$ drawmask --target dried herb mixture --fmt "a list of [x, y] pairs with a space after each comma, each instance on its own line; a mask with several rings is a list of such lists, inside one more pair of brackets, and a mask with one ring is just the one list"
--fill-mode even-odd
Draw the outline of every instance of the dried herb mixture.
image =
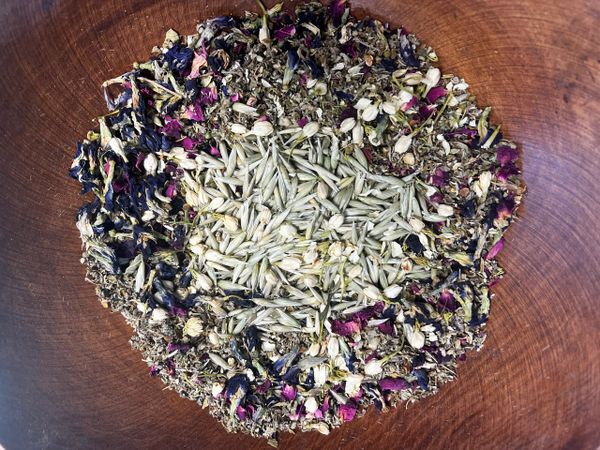
[[242, 18], [220, 17], [198, 24], [196, 35], [181, 36], [170, 29], [162, 46], [154, 49], [151, 58], [103, 85], [110, 113], [98, 118], [99, 126], [79, 145], [70, 173], [94, 199], [80, 209], [77, 223], [84, 246], [84, 260], [102, 303], [123, 314], [135, 330], [131, 343], [142, 352], [153, 376], [160, 376], [168, 386], [205, 407], [231, 431], [242, 431], [275, 440], [279, 431], [315, 429], [323, 433], [364, 413], [370, 404], [382, 410], [399, 401], [413, 401], [432, 393], [455, 376], [456, 362], [483, 343], [491, 298], [490, 288], [503, 274], [494, 259], [504, 244], [503, 233], [510, 223], [524, 191], [516, 164], [517, 150], [488, 119], [490, 109], [479, 110], [462, 79], [439, 72], [435, 53], [401, 28], [396, 30], [376, 20], [352, 18], [345, 1], [334, 0], [328, 7], [315, 2], [299, 6], [293, 16], [281, 11], [281, 5]]

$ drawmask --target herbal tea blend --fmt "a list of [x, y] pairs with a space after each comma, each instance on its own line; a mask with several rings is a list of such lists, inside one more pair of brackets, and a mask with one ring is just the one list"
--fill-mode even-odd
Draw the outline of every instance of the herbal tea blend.
[[152, 58], [102, 85], [110, 112], [98, 119], [99, 126], [79, 145], [70, 174], [82, 183], [84, 193], [93, 192], [93, 200], [81, 208], [77, 221], [84, 247], [83, 261], [104, 305], [122, 313], [135, 330], [131, 343], [142, 352], [153, 376], [160, 376], [168, 386], [205, 407], [229, 429], [275, 440], [279, 431], [315, 429], [323, 433], [364, 413], [371, 404], [381, 410], [400, 401], [413, 401], [432, 393], [455, 376], [457, 361], [483, 344], [491, 297], [489, 289], [503, 274], [494, 259], [504, 244], [503, 236], [525, 191], [516, 164], [517, 150], [488, 119], [490, 109], [479, 110], [462, 79], [439, 72], [436, 54], [403, 29], [396, 30], [375, 20], [353, 18], [344, 0], [336, 0], [327, 7], [315, 2], [299, 6], [293, 16], [281, 11], [281, 5], [242, 18], [220, 17], [198, 24], [197, 34], [182, 37], [170, 29], [162, 46], [153, 50]]

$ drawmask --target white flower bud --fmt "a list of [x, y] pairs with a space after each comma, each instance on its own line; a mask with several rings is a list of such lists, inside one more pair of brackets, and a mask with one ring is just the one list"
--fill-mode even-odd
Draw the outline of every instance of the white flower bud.
[[152, 312], [151, 317], [151, 321], [154, 322], [161, 322], [167, 319], [168, 318], [168, 314], [167, 313], [164, 309], [160, 308], [154, 308]]
[[365, 109], [372, 104], [372, 101], [370, 99], [366, 98], [362, 97], [364, 98], [359, 99], [355, 105], [354, 108], [358, 110], [363, 110]]
[[285, 239], [293, 238], [297, 233], [297, 228], [290, 224], [285, 223], [280, 226], [279, 230], [279, 234]]
[[203, 325], [201, 319], [197, 317], [191, 317], [186, 323], [183, 330], [183, 333], [189, 335], [187, 336], [196, 337], [200, 335], [203, 329]]
[[353, 143], [357, 145], [361, 145], [363, 142], [364, 134], [364, 130], [362, 125], [358, 122], [357, 122], [355, 126], [352, 130], [352, 137]]
[[376, 300], [380, 298], [382, 296], [378, 288], [372, 285], [368, 285], [367, 287], [363, 289], [363, 292], [366, 297], [370, 299]]
[[356, 120], [352, 117], [348, 117], [341, 122], [340, 126], [340, 130], [342, 133], [346, 133], [352, 130], [356, 124]]
[[425, 226], [425, 224], [419, 219], [415, 217], [411, 217], [413, 218], [409, 219], [409, 223], [415, 232], [420, 233], [418, 232], [422, 231]]
[[355, 397], [359, 392], [361, 385], [364, 376], [359, 374], [349, 374], [346, 378], [345, 390], [345, 394], [351, 397]]
[[248, 133], [248, 131], [246, 127], [241, 124], [233, 123], [230, 127], [231, 132], [235, 134], [244, 134]]
[[267, 121], [259, 121], [255, 122], [251, 131], [251, 133], [257, 136], [268, 136], [273, 133], [274, 129], [271, 123]]
[[423, 333], [414, 329], [410, 324], [404, 324], [404, 333], [406, 337], [408, 342], [413, 348], [418, 349], [423, 348], [425, 341], [425, 337]]
[[315, 398], [311, 396], [307, 398], [304, 404], [304, 407], [307, 413], [311, 414], [317, 411], [319, 407], [319, 406]]
[[387, 101], [382, 104], [382, 109], [386, 114], [390, 115], [394, 115], [398, 112], [398, 107], [395, 103], [390, 101]]
[[399, 154], [402, 154], [406, 152], [409, 148], [412, 142], [412, 138], [408, 135], [404, 135], [399, 138], [394, 147], [394, 151]]
[[155, 174], [158, 167], [158, 162], [157, 158], [154, 153], [149, 153], [146, 157], [143, 162], [143, 166], [146, 172], [153, 175]]
[[309, 138], [313, 136], [319, 131], [320, 127], [318, 123], [316, 122], [309, 122], [303, 127], [302, 131], [303, 135], [307, 138]]
[[196, 284], [198, 288], [202, 291], [210, 291], [213, 285], [212, 280], [207, 275], [202, 273], [198, 273], [196, 277]]
[[331, 358], [335, 358], [339, 353], [340, 345], [339, 347], [339, 342], [337, 338], [333, 336], [330, 336], [327, 345], [328, 356]]
[[400, 294], [403, 288], [396, 284], [393, 284], [384, 289], [384, 295], [389, 299], [393, 299], [397, 298]]
[[341, 214], [335, 214], [329, 219], [328, 224], [329, 228], [333, 230], [337, 230], [340, 226], [341, 227], [344, 222], [344, 216]]
[[283, 270], [290, 272], [296, 271], [300, 268], [301, 264], [301, 260], [297, 258], [291, 257], [286, 257], [278, 263], [278, 267]]
[[258, 114], [256, 108], [247, 105], [243, 103], [237, 102], [232, 105], [232, 107], [233, 111], [238, 113], [240, 114], [254, 116], [254, 117], [258, 116]]
[[378, 375], [382, 372], [382, 368], [383, 362], [380, 360], [375, 359], [371, 359], [368, 363], [365, 364], [364, 371], [365, 375], [370, 376]]
[[375, 120], [377, 117], [379, 113], [379, 109], [378, 105], [371, 105], [362, 111], [362, 118], [365, 122], [369, 122]]
[[451, 206], [443, 204], [439, 204], [437, 207], [437, 213], [441, 216], [445, 217], [449, 217], [454, 215], [454, 210]]
[[229, 215], [225, 215], [224, 217], [223, 215], [223, 222], [224, 226], [228, 232], [232, 233], [237, 231], [239, 227], [238, 223], [238, 219], [234, 217]]

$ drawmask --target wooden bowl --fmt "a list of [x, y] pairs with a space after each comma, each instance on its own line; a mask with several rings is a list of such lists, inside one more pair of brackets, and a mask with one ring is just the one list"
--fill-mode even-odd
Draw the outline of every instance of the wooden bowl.
[[[469, 82], [481, 105], [493, 105], [493, 118], [522, 148], [524, 172], [529, 192], [500, 259], [508, 274], [496, 288], [486, 346], [459, 366], [459, 380], [444, 386], [438, 396], [379, 415], [375, 411], [324, 436], [315, 432], [281, 436], [281, 448], [361, 449], [366, 448], [500, 448], [596, 448], [600, 443], [600, 85], [599, 6], [594, 0], [471, 0], [355, 0], [354, 11], [407, 27], [437, 50], [443, 71], [457, 73]], [[252, 1], [48, 0], [5, 0], [0, 8], [0, 162], [0, 443], [9, 448], [267, 448], [266, 442], [243, 435], [230, 435], [198, 405], [181, 398], [147, 375], [148, 369], [128, 343], [131, 331], [120, 316], [102, 309], [91, 285], [85, 282], [74, 215], [81, 202], [78, 184], [65, 178], [75, 144], [93, 124], [92, 118], [106, 111], [99, 87], [102, 81], [127, 71], [133, 61], [145, 59], [169, 27], [191, 34], [198, 19], [257, 8]]]

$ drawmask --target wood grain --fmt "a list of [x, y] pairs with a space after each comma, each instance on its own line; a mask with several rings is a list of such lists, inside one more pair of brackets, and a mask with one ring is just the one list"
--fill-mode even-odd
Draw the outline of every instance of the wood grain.
[[[444, 386], [438, 396], [382, 415], [374, 412], [325, 436], [314, 433], [281, 436], [281, 448], [360, 449], [364, 448], [593, 449], [600, 445], [600, 198], [597, 191], [600, 174], [600, 70], [599, 2], [580, 0], [444, 0], [354, 0], [356, 10], [409, 28], [438, 51], [444, 70], [459, 74], [470, 82], [481, 103], [494, 105], [494, 117], [522, 147], [524, 172], [530, 191], [500, 259], [508, 274], [496, 290], [486, 347], [460, 366], [458, 381]], [[121, 317], [101, 309], [79, 263], [80, 245], [74, 223], [75, 210], [81, 202], [76, 183], [65, 179], [74, 144], [93, 124], [91, 119], [105, 110], [99, 88], [102, 81], [129, 69], [131, 61], [144, 59], [170, 26], [190, 34], [197, 19], [256, 8], [252, 1], [144, 0], [4, 0], [0, 6], [0, 345], [0, 443], [8, 449], [83, 448], [267, 448], [265, 442], [242, 435], [228, 435], [204, 410], [164, 389], [160, 381], [147, 376], [147, 367], [127, 343], [131, 332]]]

